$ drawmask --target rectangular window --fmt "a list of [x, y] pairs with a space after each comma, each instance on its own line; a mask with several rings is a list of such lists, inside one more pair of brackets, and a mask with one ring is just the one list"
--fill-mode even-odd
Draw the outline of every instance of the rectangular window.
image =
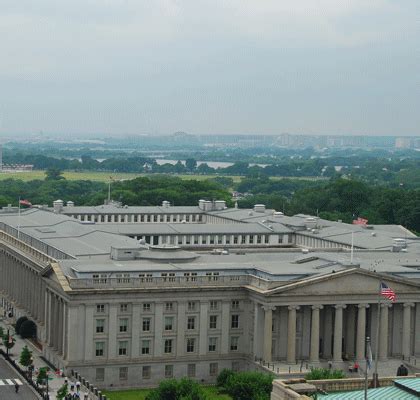
[[217, 338], [215, 337], [210, 337], [209, 340], [209, 346], [208, 351], [211, 352], [215, 352], [217, 349]]
[[171, 302], [166, 302], [165, 305], [165, 310], [168, 311], [173, 311], [173, 303]]
[[118, 344], [118, 355], [123, 356], [127, 355], [128, 351], [128, 341], [119, 341]]
[[239, 308], [239, 301], [237, 300], [232, 300], [231, 305], [231, 309], [234, 310], [238, 310]]
[[149, 303], [144, 303], [143, 306], [143, 311], [146, 312], [150, 312], [151, 310], [151, 304]]
[[249, 243], [252, 244], [254, 243], [254, 235], [250, 235], [249, 239]]
[[95, 345], [95, 353], [96, 357], [99, 357], [104, 356], [105, 342], [96, 342]]
[[119, 332], [124, 333], [128, 331], [128, 319], [126, 318], [120, 318], [119, 325]]
[[209, 366], [209, 375], [212, 376], [217, 376], [218, 374], [218, 363], [210, 363]]
[[120, 367], [119, 370], [119, 379], [122, 380], [127, 380], [128, 378], [128, 367]]
[[231, 328], [236, 329], [234, 328], [239, 328], [239, 315], [235, 314], [231, 316]]
[[241, 244], [246, 244], [246, 235], [241, 235]]
[[217, 329], [217, 316], [215, 315], [210, 315], [209, 320], [209, 329]]
[[261, 244], [262, 240], [262, 235], [257, 235], [257, 244]]
[[233, 242], [234, 244], [238, 244], [238, 236], [236, 235], [234, 236], [233, 237]]
[[142, 340], [141, 354], [143, 355], [147, 355], [150, 354], [150, 340]]
[[104, 319], [97, 319], [96, 322], [96, 333], [104, 333], [105, 321]]
[[233, 351], [237, 351], [238, 349], [239, 337], [234, 336], [236, 337], [231, 337], [230, 346], [230, 350]]
[[194, 364], [188, 364], [187, 367], [187, 376], [190, 378], [192, 378], [196, 376], [196, 365]]
[[165, 317], [165, 331], [171, 331], [173, 329], [174, 317]]
[[166, 339], [164, 342], [164, 352], [165, 354], [169, 354], [172, 353], [172, 346], [173, 340], [171, 339]]
[[187, 324], [187, 329], [190, 330], [194, 330], [195, 328], [195, 317], [188, 317]]
[[96, 381], [98, 381], [103, 382], [104, 380], [105, 375], [105, 371], [104, 368], [96, 368], [96, 378], [95, 376]]
[[142, 369], [142, 378], [145, 379], [150, 379], [151, 377], [151, 366], [143, 366]]
[[189, 301], [188, 304], [188, 311], [195, 311], [196, 309], [196, 302], [192, 301]]
[[264, 242], [265, 244], [269, 244], [269, 235], [264, 235]]
[[173, 365], [165, 365], [165, 378], [172, 378], [173, 376]]
[[215, 300], [211, 301], [210, 302], [210, 310], [217, 310], [218, 308], [218, 301], [213, 301]]
[[124, 303], [122, 304], [120, 304], [120, 312], [124, 313], [128, 311], [128, 304]]
[[96, 312], [99, 313], [104, 313], [105, 311], [105, 305], [103, 304], [97, 304], [96, 307]]
[[188, 338], [187, 341], [187, 353], [193, 353], [195, 350], [195, 338]]
[[151, 328], [151, 318], [143, 318], [142, 321], [142, 330], [145, 332], [149, 332]]

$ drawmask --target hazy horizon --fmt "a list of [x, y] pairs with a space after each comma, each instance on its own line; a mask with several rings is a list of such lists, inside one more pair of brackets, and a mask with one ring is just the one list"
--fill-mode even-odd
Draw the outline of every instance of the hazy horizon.
[[60, 3], [50, 0], [16, 2], [4, 0], [0, 17], [2, 60], [0, 64], [0, 136], [44, 133], [48, 136], [64, 135], [77, 137], [122, 136], [141, 134], [169, 135], [179, 130], [198, 135], [219, 134], [260, 134], [390, 136], [420, 136], [420, 114], [417, 109], [420, 103], [419, 32], [420, 1], [412, 0], [397, 2], [386, 0], [327, 0], [313, 1], [267, 0], [260, 2], [248, 0], [158, 0], [151, 2], [128, 0], [75, 0], [70, 3]]

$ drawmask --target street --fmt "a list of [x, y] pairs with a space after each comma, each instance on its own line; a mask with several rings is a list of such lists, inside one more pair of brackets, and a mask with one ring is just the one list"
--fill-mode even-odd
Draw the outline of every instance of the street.
[[[0, 357], [0, 400], [11, 400], [15, 399], [28, 400], [36, 400], [37, 397], [30, 388], [24, 379], [18, 375], [15, 371], [4, 359]], [[19, 392], [15, 394], [15, 383], [19, 383]]]

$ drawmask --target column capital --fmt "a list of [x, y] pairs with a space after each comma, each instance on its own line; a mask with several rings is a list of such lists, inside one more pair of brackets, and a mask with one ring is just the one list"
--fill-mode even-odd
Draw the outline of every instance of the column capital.
[[337, 309], [344, 309], [348, 306], [345, 304], [338, 304], [334, 306], [336, 310]]
[[414, 307], [415, 305], [415, 303], [411, 302], [406, 302], [408, 303], [404, 303], [403, 306], [406, 307]]
[[324, 308], [324, 306], [322, 305], [312, 305], [312, 310], [320, 310]]
[[271, 305], [263, 305], [262, 307], [264, 311], [275, 311], [276, 307]]
[[289, 307], [288, 305], [288, 310], [290, 311], [295, 310], [299, 310], [300, 308], [300, 306], [296, 305], [290, 305]]
[[370, 307], [370, 306], [371, 305], [367, 304], [361, 303], [363, 304], [358, 304], [357, 306], [359, 309], [366, 308], [366, 309]]
[[386, 308], [391, 308], [392, 306], [392, 304], [385, 303], [381, 303], [380, 306], [380, 307], [385, 309]]

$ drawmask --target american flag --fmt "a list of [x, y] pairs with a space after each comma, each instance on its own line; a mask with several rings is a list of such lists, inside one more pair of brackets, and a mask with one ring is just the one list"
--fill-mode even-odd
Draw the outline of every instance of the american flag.
[[386, 283], [381, 282], [381, 292], [380, 290], [381, 295], [385, 297], [393, 302], [396, 300], [396, 295], [393, 289], [392, 289], [385, 284]]

